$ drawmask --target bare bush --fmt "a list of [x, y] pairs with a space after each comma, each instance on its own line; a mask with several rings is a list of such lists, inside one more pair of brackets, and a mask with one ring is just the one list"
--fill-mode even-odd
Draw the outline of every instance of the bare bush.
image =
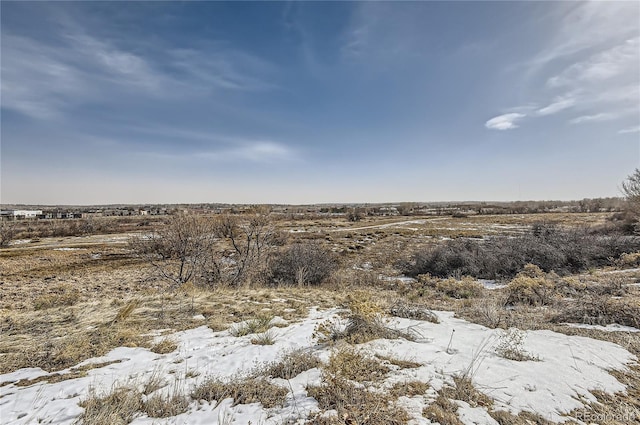
[[588, 295], [574, 301], [568, 301], [559, 314], [553, 318], [553, 322], [574, 322], [595, 325], [606, 325], [614, 323], [633, 327], [640, 328], [640, 304], [630, 301], [615, 299], [602, 295]]
[[190, 281], [204, 278], [219, 275], [219, 267], [214, 257], [214, 249], [216, 238], [212, 221], [205, 218], [186, 215], [179, 215], [171, 217], [166, 225], [154, 233], [133, 238], [130, 244], [134, 251], [148, 261], [154, 268], [159, 276], [176, 287]]
[[0, 220], [0, 247], [7, 247], [11, 241], [15, 239], [17, 235], [17, 230], [18, 232], [17, 226], [15, 222], [9, 222]]
[[317, 243], [296, 243], [291, 246], [274, 257], [270, 263], [270, 269], [273, 282], [278, 284], [289, 285], [318, 285], [325, 281], [337, 268], [337, 262], [333, 254]]
[[527, 264], [524, 268], [507, 286], [508, 294], [507, 304], [524, 304], [537, 306], [550, 304], [555, 293], [555, 286], [553, 281], [547, 278], [544, 273], [538, 266], [531, 264]]
[[465, 239], [456, 239], [425, 249], [420, 249], [414, 252], [410, 260], [400, 266], [405, 274], [416, 277], [421, 274], [429, 274], [436, 277], [459, 277], [464, 275], [490, 279], [511, 278], [521, 271], [526, 263], [534, 264], [546, 272], [554, 271], [563, 275], [611, 264], [613, 259], [624, 253], [637, 251], [640, 246], [640, 239], [618, 235], [601, 235], [584, 228], [569, 230], [546, 224], [533, 225], [529, 233], [514, 238], [500, 237], [480, 241]]
[[215, 224], [215, 234], [229, 243], [232, 250], [230, 254], [225, 256], [227, 259], [225, 267], [221, 270], [223, 279], [228, 285], [235, 286], [244, 285], [252, 283], [264, 283], [267, 275], [267, 262], [273, 247], [283, 243], [281, 234], [276, 232], [267, 215], [256, 213], [244, 220], [232, 215], [224, 215], [218, 218]]

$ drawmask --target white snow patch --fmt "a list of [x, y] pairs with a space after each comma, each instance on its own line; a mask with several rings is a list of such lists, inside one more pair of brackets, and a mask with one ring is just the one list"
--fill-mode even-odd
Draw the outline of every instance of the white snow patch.
[[[420, 338], [415, 341], [399, 340], [378, 340], [359, 345], [361, 349], [402, 359], [410, 359], [423, 365], [417, 368], [392, 371], [384, 385], [415, 379], [430, 383], [431, 388], [426, 396], [404, 397], [399, 401], [414, 417], [414, 423], [429, 423], [418, 415], [440, 387], [451, 382], [455, 374], [468, 373], [477, 388], [495, 400], [496, 407], [516, 413], [522, 410], [533, 411], [551, 420], [561, 422], [568, 419], [561, 415], [583, 405], [578, 399], [596, 400], [589, 390], [597, 389], [608, 392], [624, 391], [625, 387], [606, 371], [612, 369], [623, 369], [635, 359], [628, 351], [612, 343], [576, 336], [569, 336], [549, 331], [529, 331], [523, 348], [541, 360], [520, 362], [508, 360], [495, 354], [494, 347], [500, 336], [500, 330], [491, 329], [456, 318], [449, 312], [435, 312], [440, 320], [440, 324], [406, 319], [389, 319], [390, 326], [411, 331]], [[103, 357], [91, 359], [83, 363], [120, 362], [89, 370], [87, 376], [55, 383], [40, 382], [29, 386], [15, 386], [17, 380], [46, 376], [47, 372], [37, 368], [23, 369], [0, 376], [0, 382], [11, 382], [0, 387], [0, 407], [3, 424], [47, 423], [71, 425], [84, 410], [77, 403], [87, 397], [92, 386], [100, 393], [105, 393], [118, 384], [142, 385], [154, 375], [159, 375], [168, 383], [161, 391], [172, 391], [177, 386], [187, 394], [208, 376], [229, 377], [250, 371], [257, 365], [278, 360], [288, 351], [301, 348], [312, 350], [324, 361], [328, 358], [332, 348], [318, 343], [313, 337], [314, 329], [321, 321], [337, 318], [338, 309], [322, 311], [312, 309], [308, 318], [281, 328], [272, 328], [275, 342], [272, 346], [251, 344], [251, 336], [233, 337], [229, 331], [215, 332], [204, 326], [167, 335], [179, 344], [175, 352], [160, 355], [143, 348], [116, 348]], [[187, 412], [175, 417], [160, 420], [139, 416], [133, 424], [192, 424], [197, 425], [229, 423], [279, 424], [293, 422], [318, 410], [317, 402], [306, 394], [306, 386], [321, 383], [321, 372], [317, 369], [311, 369], [288, 381], [273, 379], [274, 383], [289, 389], [284, 406], [266, 410], [259, 403], [233, 406], [232, 400], [225, 400], [218, 404], [192, 401]], [[465, 424], [495, 424], [483, 408], [473, 408], [459, 401], [459, 416]]]
[[607, 332], [630, 332], [634, 333], [636, 332], [640, 332], [640, 329], [633, 327], [618, 324], [614, 323], [615, 324], [609, 324], [605, 326], [598, 325], [594, 325], [575, 323], [564, 323], [566, 326], [575, 328], [592, 329], [599, 330]]

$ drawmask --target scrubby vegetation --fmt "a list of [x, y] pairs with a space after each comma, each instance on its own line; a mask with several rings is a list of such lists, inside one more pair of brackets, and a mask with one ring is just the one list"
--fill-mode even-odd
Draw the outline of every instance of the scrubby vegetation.
[[433, 246], [416, 250], [409, 261], [400, 265], [403, 271], [408, 275], [416, 277], [422, 274], [428, 274], [440, 278], [467, 276], [488, 279], [505, 279], [514, 277], [528, 264], [533, 264], [546, 272], [553, 271], [561, 275], [580, 272], [591, 268], [609, 265], [623, 254], [640, 250], [640, 239], [616, 234], [599, 234], [584, 228], [572, 229], [564, 229], [553, 225], [537, 224], [532, 227], [528, 233], [515, 237], [497, 237], [484, 240], [456, 239]]

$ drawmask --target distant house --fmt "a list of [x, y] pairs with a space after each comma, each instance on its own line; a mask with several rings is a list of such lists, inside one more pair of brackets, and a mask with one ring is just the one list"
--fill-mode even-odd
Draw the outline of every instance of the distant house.
[[4, 210], [0, 212], [0, 216], [4, 219], [14, 220], [23, 219], [34, 219], [43, 214], [41, 210]]

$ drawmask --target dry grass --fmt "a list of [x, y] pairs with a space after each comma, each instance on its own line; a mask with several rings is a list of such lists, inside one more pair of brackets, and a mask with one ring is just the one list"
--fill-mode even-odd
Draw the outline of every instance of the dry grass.
[[385, 320], [382, 315], [384, 308], [378, 301], [374, 301], [374, 296], [370, 293], [362, 291], [358, 291], [349, 296], [347, 300], [347, 306], [350, 310], [344, 328], [341, 323], [331, 320], [326, 321], [317, 326], [315, 332], [315, 336], [322, 342], [328, 341], [333, 342], [343, 340], [352, 344], [359, 344], [378, 339], [395, 339], [402, 338], [410, 340], [415, 339], [412, 334], [391, 328], [386, 325]]
[[474, 408], [479, 406], [486, 407], [490, 407], [493, 403], [492, 399], [485, 394], [477, 390], [474, 386], [471, 379], [468, 375], [459, 375], [453, 377], [453, 385], [446, 385], [439, 391], [442, 395], [450, 399], [465, 401]]
[[436, 279], [434, 286], [435, 290], [444, 294], [452, 298], [460, 299], [475, 298], [480, 296], [484, 290], [483, 286], [476, 279], [466, 276], [460, 279], [448, 278], [450, 279]]
[[376, 357], [383, 361], [402, 369], [420, 368], [423, 364], [409, 360], [400, 359], [388, 356], [376, 355]]
[[78, 302], [80, 295], [80, 291], [72, 286], [64, 284], [60, 284], [49, 289], [50, 293], [39, 296], [33, 301], [34, 310], [41, 310], [56, 307], [70, 306], [75, 304]]
[[415, 380], [413, 381], [407, 381], [399, 382], [393, 385], [389, 390], [390, 395], [397, 398], [403, 396], [410, 397], [418, 395], [423, 395], [430, 388], [430, 384], [420, 381]]
[[[355, 424], [382, 425], [397, 425], [406, 424], [409, 419], [407, 412], [393, 404], [393, 400], [389, 394], [372, 391], [342, 377], [324, 373], [323, 378], [323, 384], [319, 386], [312, 386], [307, 388], [308, 395], [317, 400], [322, 412], [308, 420], [306, 424], [322, 425]], [[336, 416], [326, 416], [325, 411], [335, 410]]]
[[142, 411], [152, 418], [163, 418], [175, 416], [185, 412], [188, 410], [189, 402], [189, 398], [178, 393], [167, 395], [154, 395], [144, 402], [142, 407]]
[[140, 412], [143, 406], [141, 394], [132, 388], [123, 386], [114, 388], [111, 392], [105, 395], [101, 396], [94, 391], [91, 392], [87, 399], [80, 402], [80, 406], [85, 409], [78, 419], [78, 424], [93, 425], [122, 425], [129, 424]]
[[275, 342], [275, 334], [270, 330], [269, 330], [265, 332], [257, 335], [252, 338], [251, 339], [251, 343], [255, 345], [273, 345]]
[[234, 400], [233, 405], [243, 404], [247, 404], [259, 402], [266, 408], [271, 408], [283, 404], [288, 391], [284, 388], [269, 382], [265, 377], [236, 377], [223, 380], [216, 377], [210, 377], [196, 387], [190, 395], [195, 400], [205, 400], [210, 402], [215, 401], [219, 403], [225, 399], [230, 398]]
[[273, 316], [266, 315], [262, 315], [254, 319], [248, 320], [239, 324], [235, 325], [230, 329], [230, 333], [234, 336], [238, 337], [265, 332], [272, 326], [271, 323]]
[[178, 346], [176, 342], [172, 339], [168, 338], [165, 338], [157, 343], [151, 346], [150, 351], [151, 351], [157, 354], [167, 354], [176, 350]]
[[320, 362], [314, 354], [308, 351], [302, 350], [296, 350], [284, 355], [281, 360], [266, 365], [263, 370], [263, 373], [267, 376], [289, 380], [306, 371], [320, 366]]
[[409, 303], [404, 300], [398, 299], [389, 309], [389, 314], [393, 316], [402, 318], [428, 321], [434, 323], [440, 323], [437, 315], [425, 307], [419, 304]]
[[457, 415], [458, 406], [447, 398], [445, 395], [440, 394], [433, 403], [423, 409], [422, 413], [424, 417], [435, 423], [439, 423], [441, 425], [464, 425]]
[[361, 382], [369, 382], [378, 381], [384, 379], [389, 371], [389, 367], [382, 364], [374, 358], [366, 356], [361, 352], [349, 346], [343, 346], [332, 353], [330, 357], [329, 362], [325, 367], [325, 370], [332, 375], [354, 381]]

